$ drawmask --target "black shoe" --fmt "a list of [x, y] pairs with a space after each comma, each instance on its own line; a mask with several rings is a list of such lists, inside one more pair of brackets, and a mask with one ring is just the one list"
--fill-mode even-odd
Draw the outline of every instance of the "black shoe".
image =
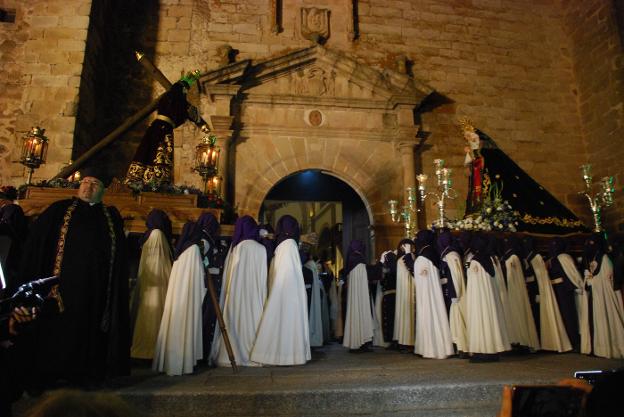
[[497, 354], [473, 354], [470, 359], [469, 361], [472, 363], [479, 363], [496, 362], [500, 361], [499, 355]]
[[397, 342], [396, 341], [392, 341], [389, 346], [388, 346], [384, 349], [389, 350], [393, 350], [397, 351], [399, 350], [399, 346]]
[[405, 354], [406, 353], [413, 353], [413, 347], [404, 345], [399, 345], [399, 349], [398, 347], [399, 353]]
[[469, 353], [461, 351], [459, 351], [458, 354], [458, 358], [461, 359], [470, 359], [470, 357]]

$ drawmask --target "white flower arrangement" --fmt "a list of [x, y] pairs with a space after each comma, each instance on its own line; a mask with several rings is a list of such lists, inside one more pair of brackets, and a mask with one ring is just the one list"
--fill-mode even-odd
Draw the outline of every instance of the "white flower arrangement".
[[502, 185], [492, 184], [487, 197], [483, 200], [480, 211], [468, 215], [463, 219], [452, 221], [454, 220], [448, 220], [448, 227], [455, 230], [486, 231], [502, 231], [517, 232], [519, 214], [512, 207], [507, 200], [502, 200]]

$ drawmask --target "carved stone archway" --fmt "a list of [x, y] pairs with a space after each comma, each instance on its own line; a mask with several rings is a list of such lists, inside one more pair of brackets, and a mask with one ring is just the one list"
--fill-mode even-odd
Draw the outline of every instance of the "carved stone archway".
[[202, 114], [209, 114], [225, 152], [221, 171], [228, 186], [228, 199], [237, 206], [239, 214], [257, 215], [266, 193], [282, 178], [295, 172], [307, 169], [321, 169], [332, 173], [353, 187], [366, 203], [371, 223], [391, 230], [386, 213], [386, 202], [394, 196], [403, 194], [404, 187], [415, 184], [414, 151], [420, 126], [415, 123], [414, 111], [433, 90], [412, 77], [390, 70], [378, 71], [338, 52], [317, 45], [257, 62], [245, 61], [233, 64], [205, 74], [200, 80]]

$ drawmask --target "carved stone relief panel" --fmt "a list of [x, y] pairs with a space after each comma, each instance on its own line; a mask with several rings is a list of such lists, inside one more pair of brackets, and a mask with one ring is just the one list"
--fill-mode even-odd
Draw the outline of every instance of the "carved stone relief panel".
[[294, 78], [294, 87], [295, 93], [299, 95], [324, 96], [334, 97], [335, 95], [336, 72], [332, 70], [327, 70], [318, 66], [313, 66], [296, 71], [293, 76]]

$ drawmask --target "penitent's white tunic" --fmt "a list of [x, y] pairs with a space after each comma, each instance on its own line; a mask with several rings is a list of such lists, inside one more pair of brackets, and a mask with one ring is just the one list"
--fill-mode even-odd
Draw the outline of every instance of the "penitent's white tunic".
[[309, 317], [310, 343], [310, 347], [319, 347], [323, 346], [323, 328], [322, 317], [321, 294], [321, 285], [317, 265], [313, 260], [310, 260], [303, 266], [312, 272], [313, 280], [311, 291], [311, 295]]
[[373, 319], [371, 309], [371, 303], [368, 285], [368, 277], [365, 264], [360, 263], [349, 272], [347, 284], [348, 285], [347, 308], [344, 331], [343, 346], [352, 349], [358, 349], [367, 342], [372, 341], [374, 333], [373, 324]]
[[141, 255], [138, 272], [137, 285], [135, 292], [138, 305], [130, 357], [142, 359], [153, 359], [155, 347], [165, 304], [168, 284], [172, 266], [172, 257], [170, 247], [164, 234], [161, 230], [153, 229], [143, 245]]
[[599, 272], [593, 271], [593, 276], [589, 281], [591, 288], [591, 292], [593, 319], [593, 353], [597, 356], [608, 358], [624, 358], [624, 309], [620, 298], [613, 288], [613, 266], [611, 261], [607, 255], [603, 255]]
[[414, 265], [414, 275], [416, 299], [415, 303], [416, 315], [416, 322], [414, 352], [426, 358], [444, 359], [454, 353], [448, 317], [444, 301], [438, 268], [427, 258], [423, 256], [418, 256]]
[[153, 365], [153, 369], [171, 375], [191, 374], [198, 360], [202, 359], [203, 355], [202, 322], [202, 303], [206, 291], [204, 285], [204, 269], [200, 252], [198, 245], [192, 245], [184, 251], [174, 263], [172, 269], [169, 281], [164, 310], [158, 335]]
[[414, 278], [406, 266], [403, 260], [404, 256], [414, 256], [411, 254], [405, 254], [397, 263], [397, 276], [396, 291], [395, 314], [395, 319], [393, 337], [399, 344], [410, 346], [415, 342], [415, 307]]
[[456, 344], [458, 351], [467, 352], [468, 348], [466, 325], [466, 288], [463, 267], [460, 256], [456, 251], [451, 251], [446, 254], [443, 259], [448, 265], [451, 275], [451, 282], [446, 285], [453, 285], [456, 293], [456, 298], [452, 300], [449, 313], [449, 319], [452, 341]]
[[507, 275], [507, 284], [509, 308], [512, 329], [511, 330], [512, 337], [510, 341], [535, 350], [540, 349], [540, 345], [527, 291], [525, 279], [520, 260], [515, 253], [505, 260]]
[[573, 350], [563, 322], [559, 308], [545, 263], [541, 255], [538, 254], [530, 260], [538, 283], [539, 291], [540, 331], [540, 339], [542, 349], [551, 351], [564, 352]]
[[469, 346], [468, 351], [472, 353], [493, 354], [511, 349], [510, 345], [506, 339], [504, 319], [501, 311], [497, 304], [498, 291], [494, 279], [476, 260], [471, 260], [467, 275], [467, 329]]
[[513, 328], [510, 311], [507, 288], [503, 271], [498, 257], [493, 256], [491, 257], [495, 270], [494, 283], [499, 296], [500, 297], [496, 300], [497, 304], [500, 308], [500, 315], [503, 320], [502, 333], [506, 344], [510, 344], [513, 339], [514, 341]]
[[592, 347], [589, 321], [589, 303], [587, 291], [585, 289], [585, 281], [578, 270], [574, 261], [569, 254], [560, 254], [557, 257], [565, 273], [567, 279], [576, 287], [575, 292], [575, 302], [579, 326], [580, 344], [580, 352], [584, 354], [591, 354]]
[[304, 364], [311, 359], [309, 335], [307, 300], [301, 262], [296, 242], [292, 239], [287, 239], [280, 243], [276, 248], [269, 272], [269, 293], [251, 356], [253, 362], [271, 365], [297, 365]]
[[[237, 364], [243, 366], [251, 366], [250, 353], [256, 339], [256, 335], [262, 316], [267, 296], [267, 280], [266, 251], [263, 245], [253, 240], [248, 239], [239, 243], [230, 250], [225, 261], [221, 297], [221, 308], [227, 332]], [[212, 354], [212, 360], [219, 366], [231, 366], [222, 333], [216, 328], [214, 346], [216, 347]]]

